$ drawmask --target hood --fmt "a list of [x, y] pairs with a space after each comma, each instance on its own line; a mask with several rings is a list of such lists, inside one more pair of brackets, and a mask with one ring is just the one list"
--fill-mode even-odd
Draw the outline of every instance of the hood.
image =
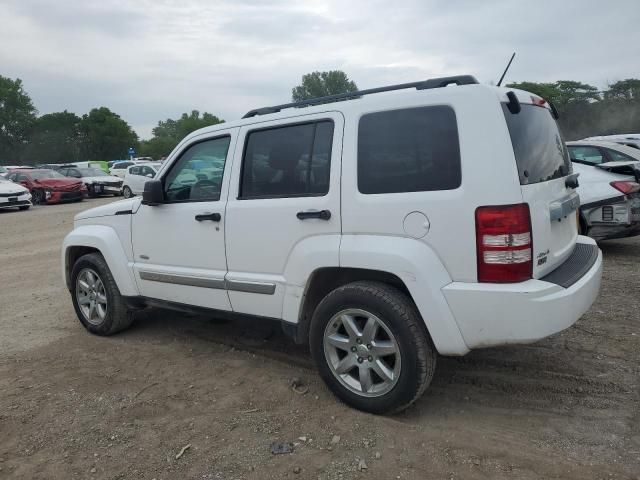
[[14, 183], [12, 182], [0, 181], [0, 194], [22, 194], [29, 191], [28, 189], [19, 184]]
[[596, 165], [596, 167], [610, 172], [625, 175], [633, 175], [636, 179], [636, 181], [640, 182], [640, 162], [634, 161], [613, 161]]
[[124, 199], [104, 205], [86, 210], [77, 214], [74, 219], [76, 221], [99, 217], [112, 216], [119, 212], [126, 212], [130, 211], [134, 214], [138, 209], [141, 202], [141, 197], [135, 197], [137, 198]]
[[118, 182], [122, 182], [122, 178], [115, 176], [110, 175], [108, 176], [83, 177], [82, 180], [86, 183], [105, 183]]
[[47, 179], [42, 179], [37, 181], [33, 181], [34, 185], [38, 185], [40, 186], [47, 187], [54, 190], [61, 190], [66, 191], [71, 190], [75, 190], [82, 186], [83, 182], [76, 179], [66, 178], [49, 178]]

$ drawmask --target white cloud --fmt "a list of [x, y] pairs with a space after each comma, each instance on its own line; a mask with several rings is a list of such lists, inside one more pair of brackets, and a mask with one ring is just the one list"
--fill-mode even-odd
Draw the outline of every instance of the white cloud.
[[156, 121], [195, 109], [209, 111], [228, 120], [236, 119], [249, 109], [290, 100], [291, 89], [305, 72], [341, 68], [362, 88], [451, 74], [472, 73], [482, 81], [496, 81], [513, 50], [518, 52], [508, 80], [552, 81], [559, 79], [575, 79], [604, 87], [607, 82], [638, 75], [635, 60], [640, 52], [640, 36], [636, 23], [640, 7], [636, 0], [620, 0], [611, 9], [594, 0], [540, 1], [531, 9], [529, 2], [505, 0], [483, 2], [469, 0], [351, 1], [326, 0], [321, 2], [229, 0], [214, 2], [204, 0], [127, 2], [118, 0], [85, 1], [7, 0], [0, 2], [0, 75], [22, 78], [41, 114], [66, 109], [81, 114], [96, 106], [108, 106], [132, 124], [141, 136], [147, 137]]

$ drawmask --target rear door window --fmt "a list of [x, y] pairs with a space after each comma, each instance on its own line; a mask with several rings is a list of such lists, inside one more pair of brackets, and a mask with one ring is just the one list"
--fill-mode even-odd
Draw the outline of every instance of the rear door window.
[[331, 153], [334, 125], [332, 121], [324, 120], [318, 122], [281, 126], [248, 132], [243, 159], [240, 190], [240, 199], [297, 197], [300, 196], [320, 196], [328, 194]]
[[547, 181], [563, 177], [571, 173], [572, 169], [567, 148], [556, 123], [549, 110], [543, 107], [529, 104], [522, 104], [520, 113], [514, 114], [510, 112], [506, 104], [502, 104], [504, 114], [512, 142], [521, 185], [533, 184]]
[[458, 188], [461, 182], [461, 167], [459, 142], [457, 124], [454, 110], [448, 106], [429, 106], [372, 113], [363, 115], [359, 122], [358, 141], [358, 190], [364, 194], [376, 194], [427, 191], [448, 190]]
[[639, 160], [637, 160], [620, 152], [611, 149], [605, 148], [604, 150], [606, 151], [612, 161], [624, 161], [626, 162], [631, 161], [635, 162]]

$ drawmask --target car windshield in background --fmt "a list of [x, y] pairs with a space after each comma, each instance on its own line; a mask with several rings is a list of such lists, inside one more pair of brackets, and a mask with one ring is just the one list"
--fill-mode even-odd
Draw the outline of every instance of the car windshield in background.
[[568, 152], [556, 123], [548, 109], [539, 106], [523, 104], [520, 112], [516, 114], [510, 112], [506, 104], [502, 104], [504, 115], [508, 126], [516, 161], [521, 185], [533, 184], [547, 181], [568, 175], [572, 170]]
[[135, 164], [132, 162], [117, 162], [119, 163], [115, 163], [112, 168], [119, 169], [123, 169]]
[[96, 168], [79, 168], [80, 174], [84, 177], [92, 177], [103, 176], [107, 176], [107, 175], [103, 170]]
[[40, 170], [36, 171], [31, 171], [27, 173], [35, 180], [41, 180], [53, 178], [68, 178], [63, 175], [55, 171], [51, 170]]

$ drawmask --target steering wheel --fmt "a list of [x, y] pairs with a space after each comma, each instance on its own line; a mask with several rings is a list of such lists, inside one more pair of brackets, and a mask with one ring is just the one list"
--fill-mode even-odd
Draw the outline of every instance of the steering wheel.
[[195, 183], [191, 186], [190, 199], [209, 199], [216, 198], [219, 193], [219, 186], [216, 182], [206, 179], [208, 180], [200, 180]]

